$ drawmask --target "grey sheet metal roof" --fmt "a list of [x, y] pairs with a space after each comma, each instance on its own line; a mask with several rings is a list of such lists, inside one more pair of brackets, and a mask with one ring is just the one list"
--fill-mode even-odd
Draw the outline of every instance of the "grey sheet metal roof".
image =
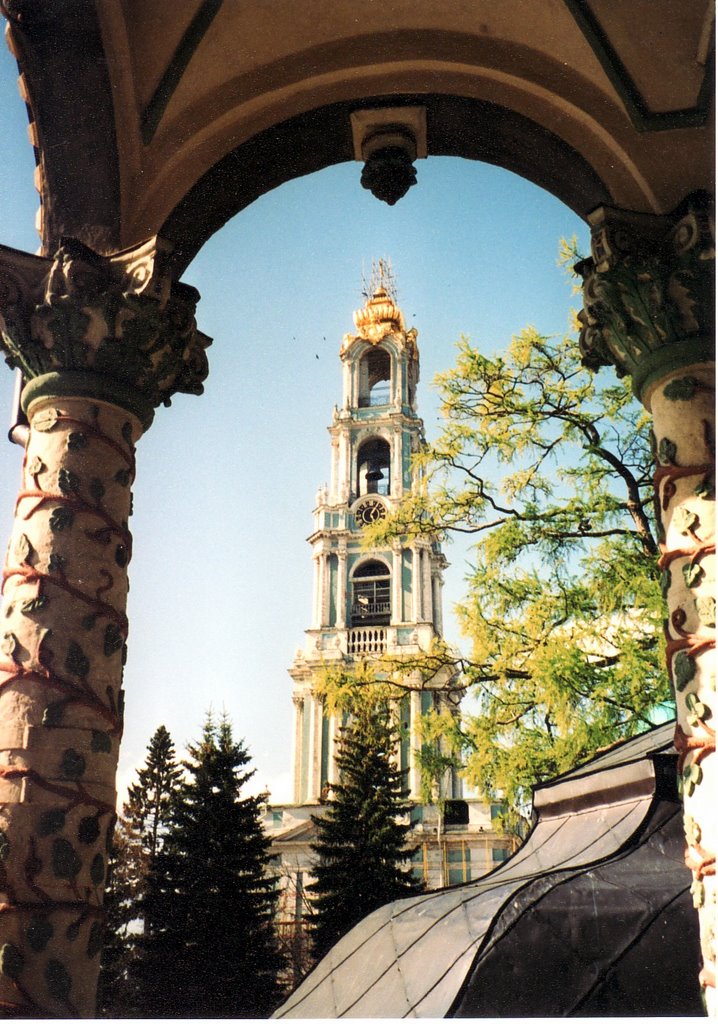
[[[365, 918], [334, 947], [276, 1013], [276, 1017], [324, 1018], [353, 1017], [443, 1017], [461, 1011], [462, 990], [477, 986], [477, 964], [491, 936], [525, 890], [533, 885], [552, 887], [545, 879], [571, 875], [607, 860], [631, 846], [650, 817], [661, 789], [672, 789], [664, 758], [672, 749], [673, 723], [668, 723], [625, 743], [534, 791], [534, 806], [538, 819], [525, 844], [510, 859], [476, 882], [389, 904]], [[688, 890], [691, 874], [684, 868], [676, 884]], [[480, 1006], [463, 1007], [466, 1015], [483, 1016]]]

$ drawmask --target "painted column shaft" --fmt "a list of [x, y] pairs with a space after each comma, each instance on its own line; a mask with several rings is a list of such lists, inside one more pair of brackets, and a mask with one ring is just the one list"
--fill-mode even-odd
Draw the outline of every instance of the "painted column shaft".
[[683, 795], [687, 849], [686, 861], [693, 873], [692, 895], [701, 919], [702, 978], [710, 1011], [715, 1014], [715, 937], [716, 891], [715, 858], [718, 845], [718, 771], [715, 754], [716, 681], [715, 676], [715, 609], [716, 605], [714, 468], [715, 394], [713, 374], [706, 367], [695, 367], [662, 381], [650, 399], [657, 445], [656, 497], [663, 528], [660, 563], [668, 608], [666, 628], [668, 668], [675, 688], [677, 715], [676, 745], [679, 750], [679, 777]]
[[52, 259], [0, 247], [0, 344], [10, 365], [21, 370], [26, 381], [21, 400], [31, 426], [5, 571], [0, 657], [0, 1007], [8, 1016], [92, 1016], [103, 935], [102, 909], [107, 853], [115, 802], [115, 774], [122, 723], [121, 687], [127, 629], [125, 610], [131, 542], [128, 530], [136, 439], [151, 424], [155, 407], [178, 391], [199, 394], [208, 369], [204, 351], [210, 340], [197, 331], [194, 316], [198, 292], [169, 279], [163, 244], [154, 238], [133, 250], [105, 257], [67, 239]]
[[715, 860], [716, 849], [715, 684], [715, 534], [714, 530], [715, 398], [715, 248], [713, 199], [701, 193], [689, 196], [672, 215], [657, 218], [600, 206], [588, 216], [592, 229], [592, 256], [575, 267], [583, 278], [584, 307], [579, 316], [582, 326], [579, 344], [584, 364], [594, 370], [610, 365], [631, 376], [634, 392], [654, 416], [657, 467], [655, 475], [657, 518], [661, 523], [660, 562], [668, 611], [666, 628], [668, 669], [675, 689], [677, 711], [676, 746], [679, 752], [679, 780], [683, 793], [687, 842], [686, 861], [694, 876], [692, 891], [699, 917], [703, 966], [700, 976], [710, 1014], [716, 1015], [715, 975], [716, 913]]
[[56, 1016], [92, 1015], [103, 934], [102, 906], [108, 845], [113, 828], [116, 766], [122, 726], [121, 687], [127, 625], [125, 613], [131, 541], [127, 527], [134, 474], [134, 443], [142, 432], [138, 421], [119, 408], [81, 398], [38, 401], [31, 410], [29, 439], [4, 575], [2, 658], [0, 662], [0, 719], [4, 724], [0, 733], [0, 841], [3, 845], [3, 868], [12, 900], [3, 902], [4, 961], [12, 967], [0, 976], [0, 1000]]

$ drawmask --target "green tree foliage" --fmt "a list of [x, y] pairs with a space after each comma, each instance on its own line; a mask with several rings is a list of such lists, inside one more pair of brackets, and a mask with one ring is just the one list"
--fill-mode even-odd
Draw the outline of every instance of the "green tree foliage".
[[656, 564], [657, 547], [652, 509], [652, 456], [648, 416], [632, 397], [628, 384], [607, 373], [595, 375], [581, 367], [574, 339], [549, 339], [528, 328], [515, 338], [504, 355], [488, 358], [462, 339], [455, 367], [437, 378], [445, 424], [438, 439], [416, 458], [424, 481], [389, 520], [373, 529], [368, 543], [384, 542], [393, 535], [470, 533], [478, 537], [467, 597], [459, 609], [462, 630], [471, 643], [471, 656], [463, 662], [438, 648], [422, 664], [426, 678], [452, 660], [463, 670], [463, 685], [473, 690], [473, 713], [425, 723], [426, 735], [451, 734], [455, 745], [463, 748], [469, 778], [490, 798], [505, 797], [513, 808], [525, 806], [531, 785], [566, 770], [608, 744], [648, 728], [657, 705], [669, 699], [660, 628], [663, 606]]
[[182, 774], [182, 769], [176, 759], [174, 744], [169, 733], [164, 725], [160, 725], [151, 739], [144, 767], [137, 771], [137, 782], [128, 786], [128, 800], [124, 810], [125, 816], [139, 835], [151, 869], [170, 820], [170, 811], [174, 794]]
[[408, 814], [409, 806], [404, 800], [403, 773], [394, 765], [393, 756], [398, 739], [389, 704], [380, 690], [366, 688], [362, 698], [353, 701], [347, 725], [342, 729], [337, 760], [340, 781], [333, 785], [325, 816], [312, 816], [318, 837], [312, 848], [319, 860], [315, 868], [315, 881], [309, 888], [313, 896], [313, 938], [315, 954], [321, 956], [358, 921], [377, 908], [393, 900], [418, 893], [422, 888], [406, 868], [413, 851], [406, 846], [410, 825], [400, 819]]
[[126, 818], [121, 817], [115, 826], [107, 869], [107, 884], [104, 902], [106, 917], [105, 944], [103, 949], [97, 1008], [102, 1017], [132, 1017], [137, 1015], [137, 995], [133, 973], [137, 952], [136, 943], [141, 897], [146, 881], [148, 867], [139, 836]]
[[279, 999], [276, 978], [282, 962], [277, 951], [273, 923], [276, 896], [273, 880], [266, 876], [269, 842], [262, 831], [260, 797], [241, 797], [242, 788], [254, 773], [245, 769], [251, 759], [242, 743], [234, 740], [230, 723], [223, 718], [218, 725], [208, 718], [200, 742], [188, 748], [189, 759], [183, 763], [187, 777], [179, 783], [171, 804], [169, 827], [151, 875], [147, 903], [151, 928], [142, 945], [143, 1015], [165, 1017], [265, 1017]]
[[139, 995], [136, 974], [140, 952], [137, 940], [141, 932], [149, 933], [150, 927], [146, 904], [148, 881], [156, 866], [156, 858], [168, 826], [172, 797], [182, 774], [171, 737], [164, 725], [160, 725], [149, 742], [144, 766], [137, 771], [137, 781], [128, 787], [128, 799], [115, 828], [108, 868], [108, 881], [105, 899], [107, 928], [100, 987], [100, 1007], [106, 1016], [136, 1016]]

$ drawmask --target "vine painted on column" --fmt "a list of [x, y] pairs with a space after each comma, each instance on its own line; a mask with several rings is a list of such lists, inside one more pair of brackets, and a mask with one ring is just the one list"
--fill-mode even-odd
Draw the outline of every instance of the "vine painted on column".
[[[702, 826], [692, 812], [692, 805], [705, 781], [703, 763], [715, 750], [714, 709], [708, 698], [715, 693], [715, 684], [701, 682], [697, 658], [715, 648], [715, 595], [705, 592], [706, 573], [703, 563], [717, 551], [711, 518], [703, 513], [704, 503], [715, 501], [714, 446], [710, 423], [702, 420], [702, 444], [711, 457], [711, 462], [684, 467], [677, 464], [677, 446], [668, 438], [662, 438], [658, 446], [658, 464], [655, 476], [657, 498], [662, 514], [669, 516], [674, 538], [678, 534], [685, 541], [669, 546], [662, 540], [659, 564], [664, 574], [664, 588], [667, 594], [680, 561], [680, 575], [676, 582], [684, 584], [678, 605], [671, 610], [666, 625], [668, 670], [675, 689], [678, 714], [675, 736], [678, 759], [679, 784], [686, 804], [684, 823], [687, 843], [686, 862], [693, 875], [691, 890], [694, 906], [701, 911], [707, 904], [705, 880], [716, 873], [716, 850], [706, 849]], [[693, 376], [674, 379], [662, 392], [670, 402], [689, 401], [699, 392], [712, 390]], [[671, 511], [671, 504], [678, 495], [678, 481], [698, 478], [691, 492]], [[705, 958], [700, 980], [704, 986], [715, 986], [714, 967]], [[698, 499], [697, 507], [692, 507], [691, 497]]]
[[[0, 694], [12, 687], [47, 691], [41, 722], [24, 730], [61, 729], [69, 736], [51, 762], [28, 766], [20, 756], [0, 766], [0, 780], [32, 790], [30, 834], [16, 851], [5, 832], [0, 829], [0, 888], [7, 894], [0, 913], [21, 916], [17, 941], [6, 941], [0, 948], [0, 974], [13, 986], [26, 1013], [47, 1015], [49, 1005], [38, 1001], [38, 989], [67, 1015], [78, 1016], [82, 1010], [73, 1001], [73, 966], [61, 955], [84, 944], [84, 957], [95, 961], [102, 947], [104, 916], [102, 906], [107, 850], [114, 823], [114, 805], [93, 794], [92, 761], [114, 753], [122, 731], [121, 678], [126, 653], [127, 621], [124, 611], [124, 588], [117, 589], [132, 551], [127, 521], [117, 518], [105, 501], [109, 489], [128, 491], [121, 504], [128, 507], [135, 466], [131, 424], [127, 423], [116, 441], [101, 428], [99, 407], [90, 406], [88, 420], [54, 408], [45, 410], [32, 421], [35, 433], [65, 432], [67, 462], [57, 470], [55, 487], [49, 480], [53, 475], [40, 454], [26, 454], [15, 518], [20, 525], [3, 574], [3, 592], [10, 597], [4, 615], [12, 624], [1, 639]], [[78, 535], [105, 556], [96, 571], [99, 585], [77, 585], [83, 571], [73, 572], [72, 550]], [[64, 620], [79, 623], [61, 638], [46, 625], [58, 594], [76, 611]], [[53, 548], [62, 544], [68, 553], [39, 554], [32, 540], [34, 522], [45, 511]], [[92, 446], [101, 446], [113, 456], [109, 461], [94, 459], [94, 466], [111, 467], [108, 481], [81, 469]], [[116, 684], [97, 683], [98, 657], [107, 661]], [[83, 722], [66, 721], [72, 707], [82, 715]], [[0, 1007], [17, 1014], [19, 1004], [5, 1001]], [[54, 807], [43, 808], [40, 792], [53, 799]], [[61, 929], [51, 919], [52, 911], [62, 911]], [[23, 894], [10, 881], [10, 876], [21, 880]], [[116, 594], [120, 609], [110, 603]]]
[[579, 343], [583, 364], [595, 369], [608, 364], [631, 376], [634, 392], [652, 413], [657, 434], [655, 494], [661, 556], [662, 588], [670, 610], [666, 626], [668, 670], [675, 688], [677, 717], [676, 742], [688, 843], [687, 862], [693, 873], [693, 897], [698, 911], [703, 968], [700, 975], [709, 1014], [716, 1014], [715, 971], [716, 906], [714, 794], [707, 791], [715, 782], [715, 685], [714, 668], [715, 626], [714, 444], [715, 282], [715, 234], [714, 197], [698, 191], [686, 197], [671, 214], [654, 217], [602, 205], [590, 214], [592, 256], [574, 267], [583, 280], [584, 309], [578, 314], [582, 327]]
[[[106, 857], [97, 847], [103, 831], [109, 832], [118, 747], [122, 726], [122, 672], [126, 650], [126, 569], [132, 553], [128, 524], [134, 468], [134, 441], [152, 422], [155, 409], [178, 393], [201, 394], [208, 369], [206, 350], [211, 340], [196, 327], [197, 290], [173, 279], [169, 244], [152, 237], [129, 251], [100, 256], [75, 239], [64, 239], [53, 257], [37, 256], [0, 246], [0, 347], [9, 365], [23, 370], [22, 404], [30, 422], [29, 445], [4, 583], [5, 617], [0, 620], [0, 821], [6, 841], [0, 844], [0, 999], [9, 1012], [43, 1015], [93, 1014], [102, 929], [99, 917]], [[94, 907], [79, 925], [76, 911], [65, 912], [77, 902]]]

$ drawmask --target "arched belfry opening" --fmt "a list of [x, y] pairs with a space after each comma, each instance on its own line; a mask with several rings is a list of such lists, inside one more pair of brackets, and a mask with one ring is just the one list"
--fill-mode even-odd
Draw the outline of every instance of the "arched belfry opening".
[[371, 438], [363, 443], [360, 447], [357, 454], [357, 479], [359, 496], [367, 494], [377, 494], [385, 496], [390, 495], [390, 466], [391, 462], [390, 453], [390, 446], [384, 438]]
[[353, 574], [352, 583], [351, 623], [353, 627], [364, 625], [388, 625], [391, 618], [391, 574], [385, 563], [377, 559], [369, 559], [359, 565]]
[[373, 407], [387, 405], [391, 402], [392, 368], [391, 356], [387, 350], [382, 347], [376, 347], [367, 351], [360, 361], [359, 368], [359, 388], [358, 403], [359, 407]]

